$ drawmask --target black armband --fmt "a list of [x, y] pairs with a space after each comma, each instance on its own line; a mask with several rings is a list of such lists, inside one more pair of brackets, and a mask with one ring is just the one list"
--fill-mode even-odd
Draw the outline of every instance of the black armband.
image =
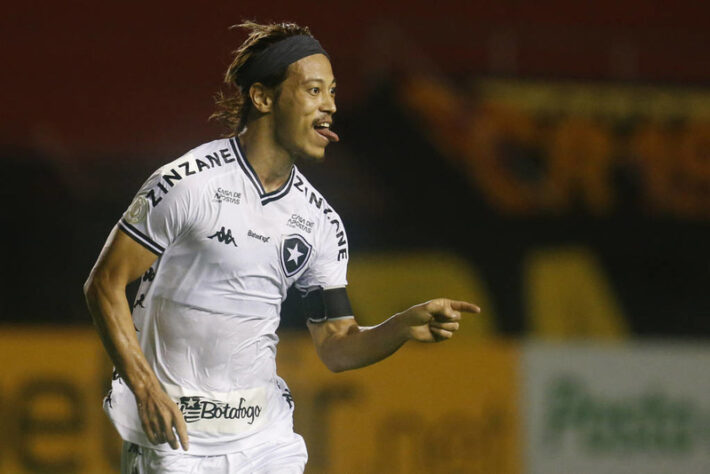
[[324, 290], [321, 288], [311, 291], [301, 296], [301, 306], [302, 312], [309, 322], [314, 323], [319, 323], [324, 322], [329, 319], [334, 319], [353, 316], [353, 312], [351, 306], [345, 287], [341, 287]]

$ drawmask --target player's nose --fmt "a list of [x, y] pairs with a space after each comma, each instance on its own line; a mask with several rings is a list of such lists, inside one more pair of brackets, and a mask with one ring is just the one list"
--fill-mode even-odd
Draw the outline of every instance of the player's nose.
[[324, 94], [324, 98], [321, 104], [320, 110], [328, 113], [332, 115], [338, 110], [335, 103], [335, 96], [328, 94]]

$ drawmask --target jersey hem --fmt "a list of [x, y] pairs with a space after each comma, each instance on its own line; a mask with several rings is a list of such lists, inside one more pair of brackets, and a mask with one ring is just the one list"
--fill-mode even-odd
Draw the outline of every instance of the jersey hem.
[[[203, 441], [198, 438], [193, 437], [189, 437], [189, 448], [185, 453], [191, 455], [205, 456], [208, 455], [222, 455], [242, 451], [270, 441], [277, 440], [282, 437], [290, 436], [294, 433], [292, 423], [272, 424], [265, 429], [243, 438], [228, 442], [221, 440], [216, 446], [214, 441]], [[175, 452], [168, 443], [164, 443], [157, 445], [150, 442], [145, 434], [125, 425], [118, 423], [114, 419], [114, 425], [123, 440], [158, 451], [169, 452]]]

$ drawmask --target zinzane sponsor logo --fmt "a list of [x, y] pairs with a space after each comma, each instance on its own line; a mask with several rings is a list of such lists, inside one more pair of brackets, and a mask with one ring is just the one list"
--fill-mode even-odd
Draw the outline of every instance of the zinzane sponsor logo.
[[168, 170], [164, 169], [158, 181], [152, 189], [148, 190], [145, 194], [146, 198], [150, 201], [151, 206], [155, 207], [163, 200], [162, 196], [167, 195], [174, 186], [176, 182], [188, 177], [216, 167], [220, 167], [224, 164], [228, 164], [236, 161], [236, 159], [226, 147], [200, 158], [194, 157], [190, 154], [187, 159], [179, 163]]
[[307, 187], [305, 182], [300, 176], [296, 176], [293, 186], [305, 196], [310, 204], [321, 210], [326, 219], [335, 229], [335, 237], [338, 246], [337, 261], [348, 259], [347, 241], [343, 227], [337, 215], [333, 214], [333, 210], [322, 197]]
[[199, 396], [184, 396], [179, 399], [179, 407], [187, 423], [193, 423], [203, 420], [245, 420], [248, 425], [252, 425], [262, 415], [262, 407], [257, 404], [249, 405], [244, 397], [240, 397], [238, 404], [234, 407], [227, 402], [207, 399]]

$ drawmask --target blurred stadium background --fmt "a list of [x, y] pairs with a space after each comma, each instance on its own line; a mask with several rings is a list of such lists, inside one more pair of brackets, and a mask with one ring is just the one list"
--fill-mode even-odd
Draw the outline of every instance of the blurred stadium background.
[[296, 398], [296, 428], [308, 439], [311, 473], [710, 473], [710, 257], [710, 8], [708, 2], [641, 0], [582, 2], [455, 1], [419, 2], [363, 0], [359, 2], [186, 2], [8, 2], [0, 19], [0, 73], [3, 252], [0, 312], [0, 473], [116, 473], [120, 442], [99, 408], [110, 370], [84, 305], [80, 288], [108, 233], [150, 171], [223, 132], [207, 119], [231, 53], [244, 37], [227, 27], [244, 19], [292, 21], [308, 25], [332, 55], [339, 86], [336, 122], [342, 141], [329, 148], [325, 164], [300, 166], [346, 221], [351, 249], [350, 294], [361, 324], [371, 324], [424, 299], [444, 295], [474, 300], [485, 312], [465, 322], [458, 339], [434, 347], [409, 346], [381, 364], [352, 373], [329, 374], [317, 360], [303, 324], [284, 306], [279, 365]]

